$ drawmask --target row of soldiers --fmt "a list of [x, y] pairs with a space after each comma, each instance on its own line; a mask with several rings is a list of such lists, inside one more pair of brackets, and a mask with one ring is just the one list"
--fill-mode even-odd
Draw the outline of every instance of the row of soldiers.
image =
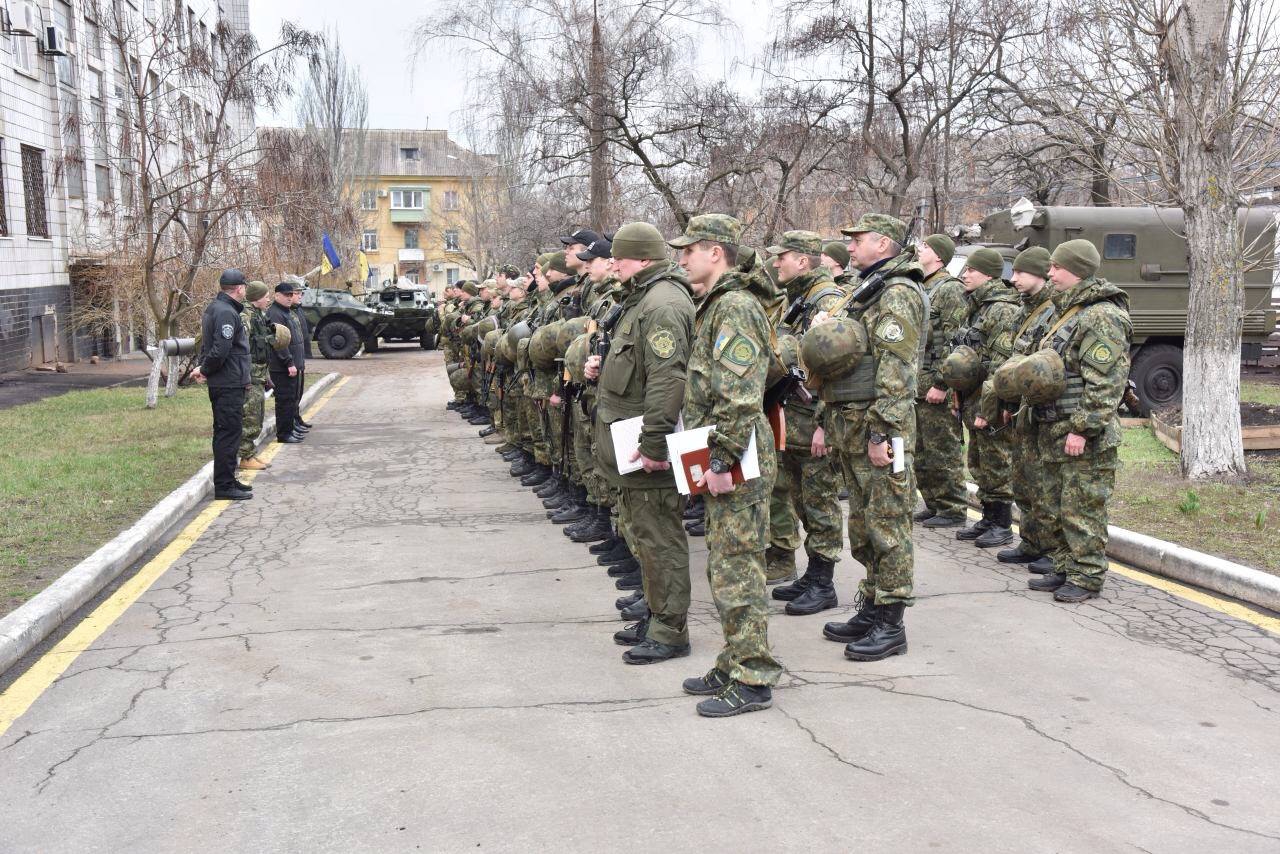
[[[565, 249], [538, 257], [527, 280], [510, 267], [484, 283], [465, 282], [446, 293], [443, 326], [454, 409], [477, 425], [573, 541], [586, 543], [629, 595], [615, 604], [633, 623], [614, 635], [630, 665], [660, 662], [688, 655], [689, 561], [683, 510], [664, 440], [682, 419], [684, 428], [711, 426], [709, 470], [702, 472], [709, 579], [725, 639], [713, 669], [683, 683], [705, 716], [726, 716], [768, 707], [781, 669], [767, 639], [766, 585], [791, 615], [815, 614], [838, 605], [833, 579], [842, 545], [840, 493], [848, 490], [850, 554], [865, 568], [853, 617], [822, 628], [851, 661], [875, 661], [907, 651], [904, 610], [914, 602], [912, 526], [918, 485], [926, 507], [914, 519], [929, 528], [962, 527], [966, 522], [965, 466], [978, 484], [983, 516], [955, 534], [982, 547], [1012, 544], [1012, 501], [1022, 509], [1021, 543], [998, 554], [1006, 562], [1029, 564], [1032, 589], [1052, 591], [1059, 602], [1079, 602], [1096, 595], [1104, 580], [1107, 501], [1113, 484], [1119, 435], [1116, 413], [1127, 375], [1130, 331], [1125, 294], [1097, 276], [1098, 250], [1082, 239], [1015, 257], [1009, 285], [1002, 254], [986, 247], [968, 254], [959, 280], [947, 271], [956, 247], [944, 234], [908, 246], [906, 225], [892, 216], [868, 213], [844, 231], [848, 244], [825, 242], [813, 231], [789, 231], [763, 254], [741, 244], [741, 223], [731, 216], [698, 215], [670, 242], [648, 223], [629, 223], [610, 236], [583, 229], [561, 239]], [[611, 424], [642, 415], [639, 445], [629, 460], [616, 460]], [[743, 481], [734, 472], [754, 438], [761, 476]], [[803, 546], [808, 562], [797, 579], [796, 551]]]

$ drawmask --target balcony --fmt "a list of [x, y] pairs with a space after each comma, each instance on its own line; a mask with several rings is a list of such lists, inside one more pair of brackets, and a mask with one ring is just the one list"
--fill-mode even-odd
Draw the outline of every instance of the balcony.
[[421, 262], [425, 260], [424, 254], [424, 250], [420, 248], [403, 248], [399, 250], [398, 257], [398, 262]]
[[390, 221], [394, 224], [418, 224], [426, 222], [427, 217], [425, 209], [390, 209]]

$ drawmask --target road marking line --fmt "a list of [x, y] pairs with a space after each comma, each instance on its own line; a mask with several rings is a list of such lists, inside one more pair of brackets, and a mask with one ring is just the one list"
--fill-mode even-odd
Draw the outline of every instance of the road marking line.
[[[227, 500], [214, 500], [206, 507], [166, 546], [10, 685], [0, 696], [0, 737], [4, 734], [64, 672], [87, 649], [199, 539], [232, 502]], [[308, 410], [306, 415], [315, 414], [349, 379], [344, 377], [330, 388]], [[283, 446], [273, 442], [258, 456], [269, 463]], [[242, 472], [242, 477], [251, 483], [260, 472]]]
[[[1148, 585], [1254, 625], [1280, 636], [1280, 618], [1269, 616], [1237, 602], [1222, 598], [1167, 578], [1112, 561], [1108, 561], [1109, 569], [1132, 580]], [[981, 514], [970, 508], [967, 512], [968, 517], [974, 520], [981, 519]], [[1014, 523], [1012, 530], [1017, 534], [1020, 527]]]

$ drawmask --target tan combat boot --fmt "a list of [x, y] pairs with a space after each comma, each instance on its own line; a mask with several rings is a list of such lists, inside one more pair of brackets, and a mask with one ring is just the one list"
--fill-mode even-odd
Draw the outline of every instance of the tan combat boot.
[[263, 470], [267, 467], [266, 464], [254, 457], [241, 459], [238, 468], [245, 471], [258, 471]]

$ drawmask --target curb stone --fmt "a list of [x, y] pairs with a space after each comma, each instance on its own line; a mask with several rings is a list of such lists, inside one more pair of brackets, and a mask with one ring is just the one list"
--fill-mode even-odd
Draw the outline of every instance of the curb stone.
[[[1234, 562], [1136, 532], [1114, 526], [1108, 526], [1109, 538], [1106, 555], [1117, 561], [1147, 572], [1207, 589], [1280, 613], [1280, 577]], [[982, 508], [976, 497], [977, 484], [967, 483], [967, 496], [969, 504], [977, 509]]]
[[[52, 633], [67, 619], [162, 540], [172, 527], [212, 493], [212, 460], [203, 465], [196, 474], [170, 493], [132, 525], [61, 576], [34, 597], [0, 620], [0, 675], [6, 671]], [[300, 411], [309, 406], [341, 377], [336, 373], [328, 373], [304, 393], [299, 405]], [[256, 444], [261, 447], [269, 443], [275, 418], [269, 416]]]

